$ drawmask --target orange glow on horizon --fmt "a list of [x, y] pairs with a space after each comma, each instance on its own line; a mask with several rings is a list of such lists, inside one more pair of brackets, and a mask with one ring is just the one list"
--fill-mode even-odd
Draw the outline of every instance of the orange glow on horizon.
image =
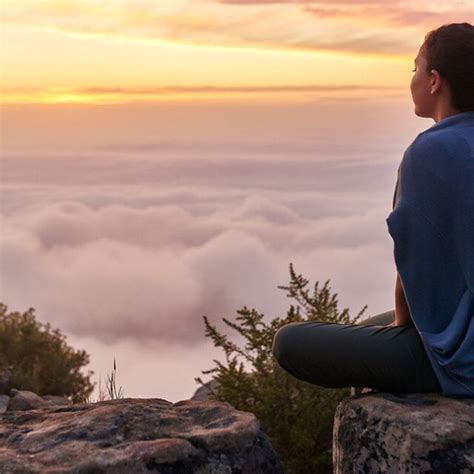
[[[465, 15], [469, 5], [461, 0], [458, 7], [449, 10], [447, 0], [442, 0], [423, 17], [419, 10], [406, 5], [382, 8], [384, 2], [368, 7], [341, 2], [334, 6], [306, 8], [295, 3], [228, 4], [217, 1], [197, 2], [190, 0], [141, 1], [139, 5], [126, 0], [118, 0], [111, 5], [71, 0], [44, 2], [33, 0], [3, 0], [2, 5], [2, 46], [1, 103], [91, 103], [104, 104], [172, 100], [199, 100], [302, 101], [328, 97], [377, 97], [384, 94], [398, 96], [408, 86], [414, 56], [428, 26], [446, 18]], [[333, 86], [333, 90], [291, 90], [289, 84], [302, 87], [320, 87]], [[151, 88], [150, 92], [136, 91], [141, 88]], [[241, 91], [232, 89], [247, 88], [256, 90]], [[283, 88], [272, 92], [272, 87]]]
[[394, 99], [403, 98], [407, 92], [402, 88], [350, 88], [332, 88], [328, 87], [327, 90], [322, 89], [308, 90], [295, 88], [295, 90], [258, 90], [233, 90], [215, 91], [211, 90], [187, 91], [166, 91], [161, 93], [107, 92], [97, 92], [91, 93], [62, 89], [35, 91], [13, 91], [4, 93], [0, 104], [4, 105], [19, 104], [98, 104], [153, 103], [167, 101], [203, 101], [246, 102], [305, 102], [323, 99], [340, 98], [353, 99], [364, 98], [368, 99], [375, 98]]

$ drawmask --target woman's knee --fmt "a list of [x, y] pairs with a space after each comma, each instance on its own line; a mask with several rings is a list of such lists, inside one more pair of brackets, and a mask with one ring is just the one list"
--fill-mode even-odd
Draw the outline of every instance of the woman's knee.
[[322, 321], [313, 321], [296, 322], [290, 323], [279, 328], [276, 332], [273, 338], [272, 349], [273, 356], [281, 367], [295, 377], [301, 380], [322, 385], [330, 383], [332, 375], [327, 362], [330, 353], [326, 353], [323, 339], [328, 339], [328, 335], [332, 334], [340, 326], [335, 324]]
[[[331, 332], [336, 324], [322, 321], [313, 320], [309, 321], [304, 321], [288, 323], [277, 330], [273, 338], [272, 347], [273, 356], [280, 362], [283, 360], [288, 360], [297, 355], [301, 356], [305, 349], [309, 349], [308, 344], [308, 338], [312, 341], [311, 346], [313, 353], [317, 350], [319, 336], [315, 335], [319, 333], [321, 327], [330, 328]], [[317, 327], [317, 333], [314, 332]]]
[[286, 359], [287, 359], [292, 347], [294, 347], [294, 340], [295, 326], [299, 323], [289, 323], [279, 328], [276, 332], [273, 338], [272, 347], [272, 353], [275, 358], [280, 364]]

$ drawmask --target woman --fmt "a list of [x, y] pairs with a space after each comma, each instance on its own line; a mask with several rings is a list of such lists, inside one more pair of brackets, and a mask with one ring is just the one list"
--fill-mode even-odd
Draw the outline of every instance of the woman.
[[399, 166], [392, 211], [386, 219], [388, 230], [394, 242], [394, 256], [397, 273], [395, 288], [395, 309], [368, 319], [359, 325], [340, 324], [317, 321], [296, 322], [284, 326], [275, 333], [272, 352], [280, 365], [297, 378], [326, 387], [366, 387], [387, 392], [437, 392], [447, 396], [474, 397], [474, 26], [467, 23], [445, 25], [427, 34], [415, 60], [415, 70], [410, 86], [416, 116], [433, 118], [436, 124], [418, 135], [407, 149]]

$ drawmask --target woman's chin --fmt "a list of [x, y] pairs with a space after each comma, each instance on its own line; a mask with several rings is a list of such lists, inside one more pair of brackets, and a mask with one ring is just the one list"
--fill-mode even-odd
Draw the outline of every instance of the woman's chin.
[[414, 111], [415, 115], [421, 118], [432, 118], [432, 115], [426, 111], [421, 110], [423, 109], [417, 108], [415, 105]]

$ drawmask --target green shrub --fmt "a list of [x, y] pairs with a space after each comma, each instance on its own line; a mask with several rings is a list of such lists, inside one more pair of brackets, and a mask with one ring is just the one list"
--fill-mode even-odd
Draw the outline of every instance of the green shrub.
[[[350, 388], [338, 389], [322, 387], [299, 380], [281, 368], [272, 353], [273, 336], [281, 326], [294, 322], [316, 320], [346, 324], [354, 324], [366, 310], [367, 304], [354, 319], [349, 318], [348, 308], [339, 313], [337, 294], [331, 295], [328, 279], [320, 290], [316, 281], [312, 295], [305, 288], [309, 282], [300, 275], [296, 275], [290, 262], [290, 286], [278, 286], [288, 292], [287, 296], [296, 300], [296, 306], [292, 304], [284, 318], [276, 318], [267, 323], [263, 321], [264, 315], [246, 307], [237, 311], [236, 324], [222, 317], [225, 323], [243, 336], [246, 340], [245, 349], [228, 340], [227, 336], [220, 333], [209, 322], [207, 317], [203, 315], [207, 337], [211, 337], [215, 346], [223, 348], [226, 358], [225, 365], [215, 359], [216, 367], [202, 372], [204, 374], [215, 373], [214, 378], [218, 383], [215, 390], [210, 389], [212, 398], [230, 403], [237, 409], [254, 413], [260, 422], [263, 430], [268, 435], [284, 466], [285, 474], [297, 474], [332, 473], [332, 434], [335, 409], [341, 400], [350, 394]], [[238, 363], [240, 357], [252, 366], [251, 372], [245, 371], [242, 360]], [[205, 385], [200, 377], [196, 377], [195, 382]]]
[[64, 335], [57, 329], [52, 330], [49, 323], [43, 324], [35, 319], [34, 307], [23, 313], [15, 312], [7, 313], [7, 306], [0, 302], [0, 368], [4, 369], [10, 367], [12, 371], [12, 384], [14, 388], [33, 391], [39, 395], [60, 395], [70, 397], [73, 402], [82, 402], [87, 400], [93, 390], [93, 386], [90, 381], [91, 371], [86, 375], [82, 374], [80, 369], [89, 363], [89, 355], [83, 350], [77, 351], [66, 344]]

